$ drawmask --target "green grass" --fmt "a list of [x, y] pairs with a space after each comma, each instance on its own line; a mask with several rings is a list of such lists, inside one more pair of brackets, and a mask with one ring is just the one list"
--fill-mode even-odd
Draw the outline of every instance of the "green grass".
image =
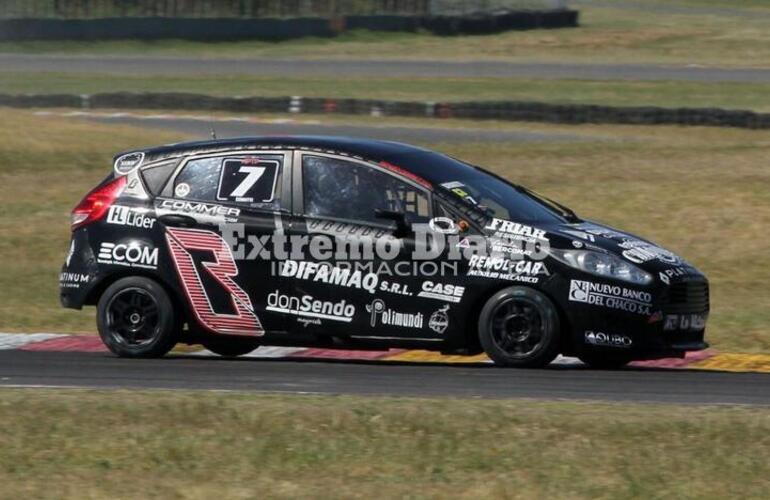
[[770, 112], [770, 84], [666, 82], [552, 80], [537, 80], [494, 78], [420, 78], [406, 77], [390, 78], [348, 77], [341, 79], [330, 77], [265, 77], [244, 75], [192, 76], [148, 75], [119, 76], [102, 74], [30, 73], [0, 73], [0, 93], [90, 93], [123, 91], [130, 92], [188, 92], [227, 96], [236, 95], [277, 96], [298, 95], [308, 97], [354, 98], [437, 101], [515, 100], [631, 106], [696, 107], [717, 107]]
[[[576, 29], [538, 30], [481, 36], [440, 37], [422, 34], [352, 32], [333, 39], [305, 39], [275, 43], [255, 41], [208, 43], [174, 40], [151, 42], [125, 41], [97, 42], [0, 42], [0, 52], [38, 53], [42, 52], [119, 54], [190, 55], [225, 57], [276, 57], [403, 58], [437, 60], [501, 60], [612, 63], [649, 63], [698, 64], [724, 66], [770, 66], [770, 19], [766, 15], [770, 10], [766, 3], [752, 2], [746, 12], [757, 12], [763, 15], [742, 18], [698, 13], [672, 15], [665, 12], [645, 12], [644, 16], [633, 10], [600, 6], [581, 6], [581, 27]], [[740, 9], [744, 6], [735, 2], [719, 1], [708, 5]], [[679, 5], [676, 1], [666, 5]]]
[[4, 498], [449, 498], [766, 498], [770, 493], [770, 413], [765, 409], [746, 407], [710, 407], [553, 402], [286, 396], [260, 396], [216, 393], [1, 390], [0, 411], [4, 431], [0, 436], [0, 477]]
[[[573, 207], [582, 216], [603, 221], [649, 238], [683, 255], [708, 275], [712, 284], [712, 313], [706, 337], [720, 351], [770, 352], [770, 255], [761, 240], [770, 224], [770, 171], [766, 168], [770, 135], [766, 131], [708, 128], [605, 126], [556, 126], [491, 122], [480, 124], [469, 122], [404, 120], [378, 118], [376, 123], [388, 125], [429, 123], [434, 126], [473, 126], [579, 134], [586, 140], [571, 142], [474, 144], [470, 143], [426, 144], [483, 166]], [[78, 200], [109, 171], [112, 154], [116, 151], [184, 139], [183, 135], [33, 115], [29, 112], [2, 110], [0, 114], [0, 228], [0, 256], [7, 264], [0, 276], [0, 331], [94, 331], [93, 311], [66, 311], [58, 305], [57, 276], [68, 247], [68, 213]], [[351, 123], [372, 123], [372, 119], [314, 117]]]

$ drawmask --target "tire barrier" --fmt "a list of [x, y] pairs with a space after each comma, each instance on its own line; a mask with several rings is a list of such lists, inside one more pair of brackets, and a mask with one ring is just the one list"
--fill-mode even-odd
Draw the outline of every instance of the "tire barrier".
[[362, 30], [400, 32], [413, 32], [425, 30], [438, 35], [487, 34], [511, 30], [571, 27], [578, 26], [578, 12], [573, 10], [486, 13], [463, 16], [354, 15], [329, 18], [316, 17], [294, 18], [200, 18], [134, 17], [83, 19], [27, 18], [13, 19], [0, 19], [0, 41], [55, 40], [102, 40], [135, 39], [141, 40], [178, 39], [206, 41], [239, 40], [257, 39], [274, 41], [307, 37], [331, 37], [348, 30]]
[[753, 129], [770, 129], [770, 113], [714, 108], [621, 107], [579, 104], [567, 105], [536, 102], [511, 101], [491, 102], [450, 102], [396, 101], [289, 96], [283, 97], [224, 97], [187, 93], [100, 93], [89, 95], [45, 94], [33, 95], [18, 95], [0, 94], [0, 106], [23, 108], [49, 108], [54, 107], [77, 108], [222, 111], [237, 113], [300, 113], [416, 117], [537, 122], [568, 124], [612, 124], [734, 127]]

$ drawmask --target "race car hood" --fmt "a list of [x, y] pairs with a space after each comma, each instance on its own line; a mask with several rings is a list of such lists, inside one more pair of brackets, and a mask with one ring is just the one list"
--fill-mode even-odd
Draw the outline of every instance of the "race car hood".
[[619, 256], [625, 260], [655, 275], [668, 274], [672, 269], [676, 269], [678, 273], [683, 273], [700, 276], [700, 272], [678, 255], [649, 241], [629, 233], [622, 231], [592, 221], [584, 221], [579, 223], [557, 225], [546, 228], [548, 232], [550, 245], [554, 248], [581, 248], [603, 250]]

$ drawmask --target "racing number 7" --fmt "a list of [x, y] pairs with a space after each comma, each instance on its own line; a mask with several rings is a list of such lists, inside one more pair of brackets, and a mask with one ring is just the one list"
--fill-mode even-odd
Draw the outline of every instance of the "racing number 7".
[[241, 166], [237, 172], [247, 174], [241, 183], [231, 192], [230, 197], [241, 198], [255, 185], [265, 172], [266, 168], [257, 166]]

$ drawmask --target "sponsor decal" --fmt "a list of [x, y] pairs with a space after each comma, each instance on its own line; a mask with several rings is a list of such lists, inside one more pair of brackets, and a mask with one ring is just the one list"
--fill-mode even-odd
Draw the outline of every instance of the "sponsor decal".
[[651, 324], [658, 322], [663, 320], [663, 315], [662, 311], [659, 310], [655, 312], [648, 318], [648, 323]]
[[122, 193], [122, 195], [141, 199], [147, 199], [148, 197], [143, 185], [136, 174], [132, 174], [130, 179], [127, 184]]
[[507, 238], [503, 239], [494, 238], [490, 238], [490, 241], [493, 253], [515, 256], [518, 260], [525, 256], [530, 257], [541, 249], [536, 246], [534, 247], [528, 242], [521, 240], [511, 240]]
[[601, 332], [589, 331], [585, 331], [584, 338], [586, 344], [608, 347], [629, 348], [632, 346], [632, 339], [626, 335], [614, 334], [609, 334]]
[[425, 281], [422, 285], [422, 290], [418, 294], [419, 297], [428, 298], [455, 303], [460, 303], [466, 287], [449, 284], [436, 283], [432, 281]]
[[484, 229], [495, 232], [498, 236], [516, 239], [520, 239], [533, 242], [538, 240], [547, 241], [546, 232], [543, 230], [519, 223], [497, 218], [493, 218], [492, 220]]
[[176, 197], [180, 198], [184, 198], [188, 196], [191, 190], [190, 185], [186, 183], [179, 183], [175, 188], [174, 192]]
[[659, 277], [661, 281], [667, 285], [670, 284], [671, 278], [679, 277], [687, 275], [686, 269], [679, 267], [678, 268], [674, 268], [659, 272]]
[[387, 307], [385, 303], [382, 299], [376, 299], [366, 306], [366, 310], [370, 313], [370, 326], [376, 327], [378, 323], [385, 326], [392, 326], [406, 328], [422, 328], [424, 321], [422, 313], [404, 313], [396, 311]]
[[319, 326], [323, 323], [322, 322], [320, 318], [315, 318], [297, 317], [296, 319], [298, 323], [302, 324], [304, 327], [308, 327], [310, 325], [314, 325]]
[[315, 233], [343, 237], [366, 237], [376, 239], [390, 234], [389, 230], [351, 223], [340, 222], [318, 219], [307, 220], [307, 229], [309, 233]]
[[458, 234], [458, 229], [454, 221], [447, 217], [434, 217], [428, 223], [429, 227], [433, 232], [445, 234]]
[[547, 270], [543, 262], [524, 260], [515, 260], [499, 257], [491, 257], [474, 255], [469, 260], [469, 265], [468, 276], [475, 276], [530, 283], [538, 283], [540, 274], [547, 275]]
[[443, 334], [449, 325], [449, 316], [448, 318], [449, 305], [446, 305], [434, 312], [429, 319], [429, 328], [439, 334]]
[[193, 215], [197, 215], [225, 221], [235, 221], [240, 215], [240, 209], [232, 207], [226, 207], [221, 205], [199, 202], [192, 202], [176, 200], [163, 200], [159, 205], [160, 211], [167, 211], [176, 212]]
[[[194, 313], [202, 325], [212, 331], [223, 334], [255, 335], [260, 336], [264, 334], [262, 325], [255, 313], [252, 303], [248, 295], [234, 280], [239, 274], [231, 250], [222, 237], [211, 231], [182, 228], [168, 228], [166, 238], [170, 252]], [[215, 312], [201, 278], [201, 272], [206, 272], [229, 296], [233, 312], [228, 314]], [[206, 252], [210, 257], [200, 257], [200, 252]], [[196, 259], [201, 261], [196, 266]]]
[[413, 295], [408, 289], [408, 285], [384, 280], [380, 282], [380, 276], [370, 267], [363, 268], [343, 267], [338, 267], [326, 262], [321, 263], [302, 261], [287, 260], [278, 264], [278, 276], [315, 282], [367, 291], [372, 294], [378, 291], [406, 296]]
[[683, 331], [692, 330], [696, 331], [705, 329], [708, 314], [670, 314], [665, 316], [664, 323], [664, 331], [672, 331], [681, 330]]
[[379, 290], [383, 292], [396, 294], [398, 295], [411, 296], [412, 294], [408, 289], [408, 285], [400, 283], [390, 282], [384, 280], [380, 283]]
[[615, 309], [647, 316], [651, 316], [652, 295], [647, 292], [630, 289], [621, 286], [577, 280], [570, 280], [569, 301], [579, 302]]
[[107, 223], [128, 226], [145, 229], [152, 229], [156, 221], [156, 218], [145, 215], [145, 210], [141, 209], [136, 209], [129, 207], [114, 205], [110, 207], [107, 218]]
[[119, 175], [126, 175], [131, 173], [141, 165], [145, 156], [143, 152], [136, 152], [123, 155], [117, 158], [114, 164], [114, 170]]
[[610, 239], [625, 239], [629, 238], [629, 235], [613, 230], [599, 226], [593, 225], [587, 224], [589, 225], [580, 226], [582, 230], [591, 235], [599, 236]]
[[365, 273], [360, 270], [336, 267], [328, 263], [318, 263], [312, 262], [288, 260], [279, 265], [279, 276], [304, 280], [357, 289], [365, 290], [372, 294], [376, 292], [379, 279], [376, 273]]
[[122, 243], [106, 242], [102, 242], [97, 257], [97, 262], [101, 264], [108, 264], [151, 269], [156, 269], [158, 262], [158, 249], [139, 242]]
[[278, 289], [267, 296], [268, 298], [266, 310], [303, 317], [315, 318], [343, 322], [351, 322], [355, 313], [355, 306], [346, 302], [344, 299], [336, 302], [319, 300], [309, 295], [304, 295], [300, 297], [282, 294]]
[[445, 188], [457, 196], [463, 201], [472, 205], [478, 205], [478, 202], [467, 192], [467, 188], [463, 183], [456, 181], [444, 183], [440, 185]]
[[69, 267], [70, 265], [71, 260], [75, 252], [76, 248], [76, 244], [74, 239], [72, 239], [70, 247], [68, 253], [66, 257], [65, 262], [66, 267]]
[[[562, 232], [567, 234], [584, 240], [590, 242], [595, 242], [595, 235], [582, 231], [576, 230], [566, 229], [561, 231]], [[580, 247], [575, 246], [579, 249]]]
[[83, 284], [90, 282], [90, 275], [81, 273], [61, 272], [59, 278], [60, 288], [79, 288]]
[[656, 259], [669, 264], [677, 264], [682, 261], [674, 254], [666, 250], [646, 242], [638, 240], [626, 238], [623, 242], [619, 243], [619, 247], [623, 249], [622, 255], [630, 261], [637, 264], [641, 264]]

